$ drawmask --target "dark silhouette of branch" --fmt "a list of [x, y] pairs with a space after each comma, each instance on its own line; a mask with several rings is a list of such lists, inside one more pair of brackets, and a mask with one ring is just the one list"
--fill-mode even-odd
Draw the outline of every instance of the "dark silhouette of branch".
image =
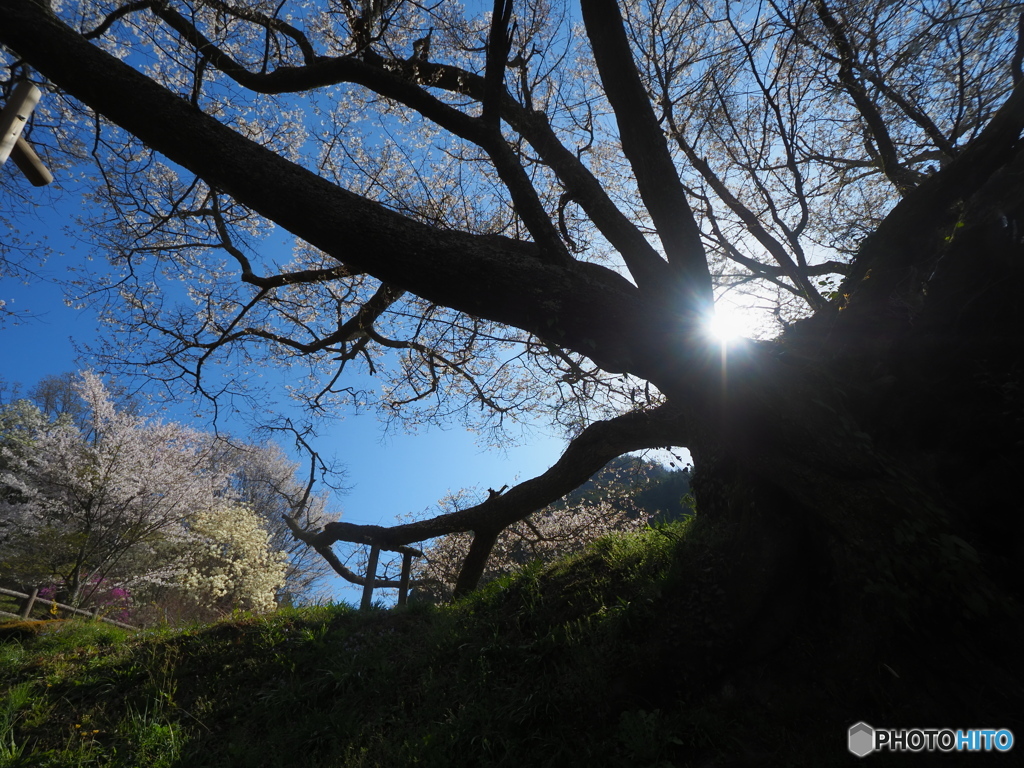
[[470, 507], [426, 520], [390, 527], [339, 522], [328, 523], [319, 534], [302, 533], [303, 540], [321, 551], [328, 551], [335, 542], [344, 541], [395, 550], [401, 546], [456, 532], [471, 531], [475, 533], [474, 542], [458, 579], [457, 589], [460, 593], [473, 589], [478, 582], [494, 540], [503, 529], [557, 500], [581, 485], [613, 458], [630, 451], [686, 443], [686, 430], [684, 418], [675, 407], [664, 405], [651, 410], [633, 412], [588, 426], [568, 446], [557, 462], [544, 473]]
[[[615, 114], [623, 151], [631, 166], [641, 198], [651, 216], [665, 249], [671, 269], [667, 275], [659, 270], [634, 276], [639, 286], [657, 296], [669, 290], [683, 315], [697, 327], [709, 315], [713, 298], [711, 278], [699, 230], [661, 128], [634, 61], [616, 0], [583, 0], [582, 7], [583, 17], [603, 87]], [[664, 281], [668, 277], [670, 282], [657, 287], [649, 284]]]
[[921, 175], [902, 164], [890, 135], [887, 124], [878, 107], [857, 78], [855, 63], [857, 56], [842, 26], [834, 17], [824, 0], [815, 0], [815, 8], [820, 19], [829, 33], [838, 53], [839, 63], [838, 77], [843, 87], [850, 96], [867, 125], [877, 151], [881, 170], [901, 194], [905, 195], [921, 181]]

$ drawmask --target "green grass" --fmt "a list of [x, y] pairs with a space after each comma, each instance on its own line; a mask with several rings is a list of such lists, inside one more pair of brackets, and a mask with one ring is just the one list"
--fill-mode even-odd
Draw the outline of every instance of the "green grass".
[[[205, 766], [387, 766], [585, 766], [832, 765], [844, 760], [843, 724], [821, 727], [828, 717], [816, 703], [786, 699], [785, 690], [766, 695], [765, 682], [718, 681], [699, 650], [729, 633], [704, 540], [713, 533], [682, 523], [640, 534], [604, 539], [577, 556], [494, 583], [455, 605], [360, 612], [344, 605], [311, 607], [175, 630], [131, 632], [96, 623], [55, 622], [52, 631], [0, 634], [0, 766], [200, 767]], [[751, 706], [751, 689], [772, 705]], [[741, 762], [718, 763], [724, 755]]]

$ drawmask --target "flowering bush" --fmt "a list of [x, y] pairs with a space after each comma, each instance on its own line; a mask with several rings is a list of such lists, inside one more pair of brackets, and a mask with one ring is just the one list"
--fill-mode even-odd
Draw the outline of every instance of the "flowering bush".
[[191, 600], [201, 605], [225, 611], [237, 608], [261, 612], [273, 610], [276, 606], [275, 594], [285, 584], [287, 554], [271, 549], [269, 534], [261, 517], [245, 506], [225, 506], [195, 514], [189, 522], [193, 541], [186, 555], [180, 584]]
[[330, 599], [333, 572], [329, 564], [312, 547], [298, 547], [284, 518], [289, 517], [306, 530], [316, 530], [339, 516], [328, 509], [328, 495], [324, 492], [313, 493], [307, 486], [308, 478], [301, 477], [299, 465], [288, 458], [282, 449], [272, 441], [250, 444], [231, 441], [217, 446], [224, 464], [234, 468], [228, 478], [229, 487], [227, 493], [237, 504], [244, 505], [261, 517], [270, 535], [271, 548], [289, 553], [285, 587], [277, 596], [288, 601]]

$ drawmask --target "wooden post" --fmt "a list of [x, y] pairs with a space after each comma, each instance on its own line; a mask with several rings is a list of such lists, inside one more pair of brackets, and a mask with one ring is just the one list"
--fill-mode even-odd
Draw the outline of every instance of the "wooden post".
[[410, 579], [412, 559], [413, 555], [409, 552], [403, 553], [403, 562], [398, 597], [398, 605], [403, 606], [407, 604], [408, 588]]
[[363, 592], [361, 604], [361, 609], [366, 610], [370, 608], [372, 604], [372, 597], [380, 548], [376, 545], [372, 545], [366, 573], [366, 581]]
[[0, 164], [6, 162], [37, 104], [41, 97], [40, 90], [27, 81], [21, 81], [14, 90], [9, 100], [0, 113]]
[[21, 134], [37, 104], [41, 96], [40, 90], [27, 81], [23, 81], [16, 87], [9, 100], [0, 113], [0, 166], [10, 157], [34, 186], [44, 186], [53, 181], [53, 176]]
[[53, 175], [34, 151], [29, 143], [22, 137], [18, 137], [10, 156], [20, 170], [34, 186], [45, 186], [53, 181]]
[[28, 620], [35, 602], [38, 595], [38, 588], [33, 588], [30, 595], [26, 598], [21, 615], [22, 619]]

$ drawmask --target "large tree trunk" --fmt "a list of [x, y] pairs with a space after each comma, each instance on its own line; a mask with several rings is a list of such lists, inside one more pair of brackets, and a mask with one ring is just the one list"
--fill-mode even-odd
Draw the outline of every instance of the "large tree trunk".
[[[847, 285], [848, 301], [790, 329], [776, 345], [735, 347], [726, 359], [706, 361], [720, 373], [719, 391], [693, 404], [696, 509], [717, 554], [709, 560], [713, 583], [726, 594], [709, 624], [729, 628], [679, 671], [687, 681], [735, 679], [754, 664], [783, 675], [818, 674], [851, 698], [850, 721], [875, 718], [887, 723], [1003, 722], [1021, 727], [1020, 600], [1024, 591], [1024, 525], [1018, 488], [1024, 457], [1024, 312], [1019, 292], [1024, 274], [1024, 199], [1019, 156], [970, 196], [942, 211], [894, 212], [900, 234], [915, 244], [884, 291], [872, 290], [870, 273]], [[868, 241], [858, 261], [869, 261], [893, 243], [893, 235]], [[879, 261], [890, 264], [896, 256], [886, 251]]]

